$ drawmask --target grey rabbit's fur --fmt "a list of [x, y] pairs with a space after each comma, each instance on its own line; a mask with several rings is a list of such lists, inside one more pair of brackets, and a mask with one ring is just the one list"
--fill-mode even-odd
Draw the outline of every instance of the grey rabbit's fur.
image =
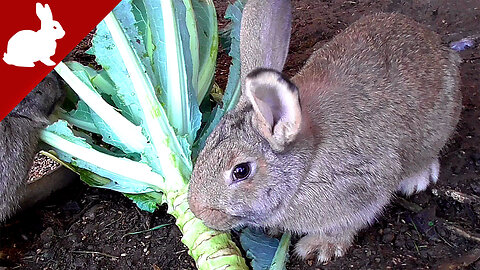
[[0, 223], [7, 218], [18, 208], [19, 203], [24, 195], [26, 189], [27, 175], [32, 163], [36, 151], [39, 138], [39, 131], [48, 125], [48, 117], [59, 100], [64, 96], [55, 74], [51, 73], [34, 88], [0, 123]]
[[[461, 94], [459, 88], [459, 56], [442, 45], [439, 36], [418, 23], [402, 15], [380, 13], [361, 18], [314, 53], [300, 72], [289, 81], [279, 73], [283, 66], [265, 66], [269, 69], [256, 69], [245, 78], [241, 101], [234, 110], [226, 114], [207, 140], [206, 145], [197, 159], [190, 183], [189, 202], [192, 212], [210, 227], [221, 230], [247, 225], [284, 230], [306, 235], [296, 244], [295, 251], [300, 257], [315, 256], [322, 262], [343, 255], [351, 244], [356, 232], [374, 222], [397, 190], [409, 195], [425, 189], [430, 182], [437, 182], [439, 171], [438, 155], [454, 131], [461, 112]], [[246, 180], [236, 180], [232, 173], [233, 168], [240, 163], [248, 163], [251, 171]], [[273, 21], [276, 13], [267, 9], [256, 13], [256, 17], [271, 14]], [[290, 3], [284, 0], [272, 0], [276, 3]], [[248, 3], [243, 13], [256, 12], [248, 9]], [[242, 72], [253, 68], [242, 66]], [[246, 37], [242, 42], [255, 42]], [[242, 55], [242, 57], [257, 57], [257, 55]]]

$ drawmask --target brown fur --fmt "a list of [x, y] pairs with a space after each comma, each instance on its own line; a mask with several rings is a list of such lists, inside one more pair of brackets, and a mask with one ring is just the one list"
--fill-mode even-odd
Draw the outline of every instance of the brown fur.
[[12, 215], [17, 208], [25, 193], [28, 171], [32, 164], [37, 147], [39, 136], [39, 132], [42, 128], [46, 127], [49, 122], [47, 118], [52, 111], [55, 105], [61, 98], [63, 94], [60, 88], [58, 80], [52, 72], [16, 106], [13, 111], [0, 122], [0, 223]]
[[[437, 34], [410, 19], [398, 14], [376, 14], [360, 19], [313, 54], [305, 66], [292, 80], [298, 88], [302, 123], [294, 139], [278, 151], [262, 130], [270, 130], [274, 136], [279, 131], [274, 128], [282, 119], [270, 126], [260, 120], [266, 114], [253, 108], [254, 99], [246, 99], [244, 91], [242, 100], [235, 110], [225, 116], [209, 138], [195, 165], [190, 186], [189, 199], [191, 210], [210, 227], [223, 230], [245, 225], [280, 229], [306, 235], [296, 244], [296, 253], [301, 256], [316, 255], [321, 262], [336, 256], [342, 256], [350, 245], [356, 232], [374, 221], [398, 189], [408, 194], [423, 189], [438, 177], [438, 154], [454, 131], [460, 115], [461, 99], [459, 88], [459, 58], [455, 52], [443, 47]], [[231, 182], [232, 159], [237, 163], [252, 162], [257, 168], [247, 180], [236, 183]], [[268, 88], [281, 89], [282, 85], [252, 76], [246, 78], [257, 82], [262, 89], [244, 89], [247, 93]], [[281, 112], [287, 117], [291, 108]], [[271, 93], [281, 96], [279, 91]]]

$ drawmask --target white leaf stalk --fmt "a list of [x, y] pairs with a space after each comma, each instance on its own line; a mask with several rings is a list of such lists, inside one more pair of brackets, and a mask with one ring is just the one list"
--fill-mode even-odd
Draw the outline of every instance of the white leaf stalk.
[[154, 88], [141, 63], [138, 57], [129, 45], [129, 42], [114, 14], [111, 11], [104, 20], [121, 55], [131, 80], [141, 108], [143, 108], [143, 118], [145, 122], [146, 131], [148, 132], [150, 141], [155, 149], [158, 159], [159, 165], [162, 169], [163, 176], [168, 179], [169, 183], [168, 188], [176, 189], [180, 189], [185, 186], [185, 182], [173, 158], [176, 154], [180, 156], [183, 165], [187, 166], [190, 171], [192, 170], [190, 159], [185, 156], [177, 139], [173, 130], [169, 124], [165, 111], [156, 98]]
[[[186, 76], [184, 59], [181, 41], [173, 5], [173, 1], [161, 1], [162, 9], [161, 9], [164, 26], [164, 31], [166, 55], [166, 61], [169, 68], [167, 86], [167, 102], [166, 107], [168, 112], [171, 125], [177, 128], [177, 134], [182, 135], [189, 134], [191, 127], [190, 110]], [[193, 139], [189, 142], [192, 143]]]
[[163, 178], [158, 174], [152, 171], [151, 167], [146, 164], [138, 162], [125, 158], [121, 158], [102, 153], [98, 151], [72, 142], [56, 134], [49, 131], [43, 130], [41, 133], [41, 139], [53, 147], [79, 160], [92, 164], [101, 169], [138, 182], [145, 183], [151, 186], [153, 191], [160, 191], [161, 187], [165, 186]]
[[119, 113], [110, 105], [106, 102], [94, 91], [85, 84], [61, 61], [55, 68], [55, 70], [69, 85], [75, 92], [89, 107], [92, 110], [104, 120], [118, 137], [122, 143], [128, 147], [133, 152], [143, 152], [147, 143], [147, 140], [141, 132], [141, 128], [133, 124]]

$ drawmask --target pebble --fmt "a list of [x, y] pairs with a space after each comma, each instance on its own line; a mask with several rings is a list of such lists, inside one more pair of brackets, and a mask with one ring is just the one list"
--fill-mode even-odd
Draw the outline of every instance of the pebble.
[[403, 235], [399, 235], [395, 240], [394, 245], [397, 247], [404, 247], [405, 245], [405, 240]]
[[76, 256], [73, 265], [77, 268], [82, 269], [84, 268], [86, 263], [85, 264], [85, 260], [80, 256]]
[[385, 233], [382, 238], [382, 242], [385, 243], [392, 243], [393, 239], [394, 241], [395, 235], [392, 233]]
[[473, 269], [480, 269], [480, 260], [478, 260], [475, 264]]
[[470, 187], [472, 188], [472, 190], [475, 195], [480, 195], [480, 179], [473, 179], [471, 185], [470, 183]]
[[43, 231], [40, 235], [40, 239], [45, 243], [50, 242], [54, 236], [54, 231], [52, 227], [49, 227]]

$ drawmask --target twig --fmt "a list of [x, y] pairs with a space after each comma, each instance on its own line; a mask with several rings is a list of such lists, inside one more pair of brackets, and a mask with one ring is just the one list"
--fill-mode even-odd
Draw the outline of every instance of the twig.
[[463, 59], [464, 62], [469, 61], [479, 60], [480, 58], [480, 57], [470, 57], [472, 58], [467, 58]]
[[121, 237], [123, 238], [129, 235], [134, 235], [148, 232], [156, 230], [167, 226], [171, 225], [173, 224], [163, 224], [159, 225], [149, 229], [140, 231], [127, 233]]
[[468, 204], [480, 204], [480, 197], [479, 197], [475, 195], [470, 195], [457, 191], [450, 189], [433, 188], [431, 192], [432, 192], [433, 195], [438, 196], [449, 197], [458, 202]]
[[402, 197], [396, 197], [395, 201], [394, 202], [404, 208], [412, 212], [417, 213], [423, 210], [423, 208], [417, 204], [412, 202], [408, 201]]
[[458, 246], [450, 243], [443, 237], [439, 234], [438, 233], [439, 238], [446, 244], [451, 247], [456, 247]]
[[454, 233], [467, 239], [473, 241], [480, 243], [480, 236], [477, 235], [473, 233], [464, 231], [464, 230], [453, 225], [450, 225], [446, 224], [445, 227], [447, 229], [453, 233]]
[[118, 259], [120, 258], [116, 256], [115, 256], [100, 252], [94, 251], [72, 251], [72, 253], [82, 254], [86, 254], [99, 255], [111, 258]]
[[477, 248], [470, 251], [464, 255], [459, 258], [449, 259], [445, 262], [439, 265], [436, 269], [442, 270], [463, 269], [471, 265], [480, 259], [480, 249]]

